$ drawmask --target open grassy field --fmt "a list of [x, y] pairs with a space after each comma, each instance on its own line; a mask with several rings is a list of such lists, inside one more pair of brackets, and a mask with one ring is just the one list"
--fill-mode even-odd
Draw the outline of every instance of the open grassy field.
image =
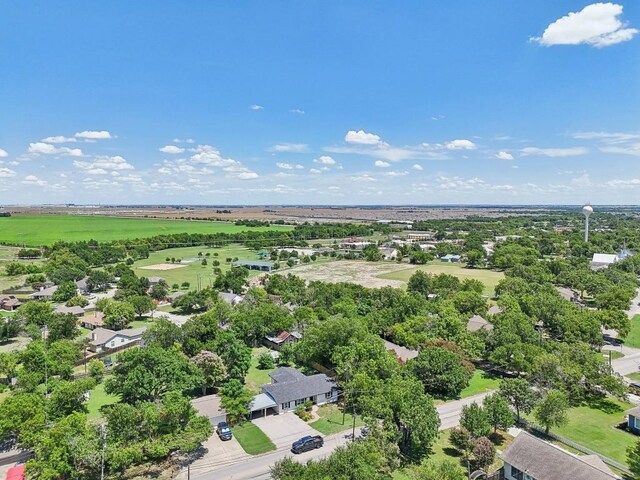
[[143, 238], [163, 234], [186, 233], [237, 233], [245, 231], [289, 230], [293, 227], [283, 226], [256, 227], [237, 226], [233, 223], [200, 221], [131, 218], [123, 218], [99, 216], [67, 215], [16, 215], [0, 218], [0, 243], [13, 244], [24, 244], [28, 246], [38, 246], [51, 244], [58, 240], [77, 241], [94, 239], [102, 242], [123, 239]]
[[462, 280], [469, 278], [480, 280], [485, 286], [485, 293], [489, 295], [493, 296], [497, 284], [505, 275], [501, 272], [483, 269], [471, 269], [465, 268], [464, 264], [454, 263], [443, 263], [439, 261], [434, 261], [424, 265], [403, 269], [379, 275], [379, 278], [404, 282], [408, 282], [411, 276], [418, 270], [433, 274], [439, 274], [444, 273], [455, 276]]
[[261, 429], [251, 422], [244, 422], [244, 423], [231, 427], [232, 432], [246, 453], [253, 455], [261, 454], [276, 449], [275, 445], [273, 443]]
[[640, 348], [640, 315], [635, 315], [631, 320], [631, 327], [628, 335], [624, 339], [625, 345], [636, 348]]
[[[181, 284], [186, 281], [190, 283], [190, 288], [195, 289], [199, 277], [202, 287], [210, 286], [215, 279], [212, 262], [217, 259], [220, 263], [219, 267], [224, 273], [231, 268], [231, 263], [226, 262], [226, 258], [233, 258], [237, 257], [241, 259], [258, 260], [257, 252], [241, 245], [233, 244], [218, 248], [212, 248], [203, 246], [176, 248], [152, 252], [147, 259], [136, 261], [132, 267], [136, 275], [145, 277], [158, 276], [164, 278], [170, 287], [175, 283]], [[207, 260], [207, 266], [201, 266], [201, 260], [180, 264], [180, 268], [165, 270], [157, 270], [142, 268], [167, 263], [165, 258], [172, 258], [185, 260], [190, 259], [198, 259], [199, 251], [203, 254], [202, 258]], [[256, 276], [262, 272], [251, 271], [249, 276]]]

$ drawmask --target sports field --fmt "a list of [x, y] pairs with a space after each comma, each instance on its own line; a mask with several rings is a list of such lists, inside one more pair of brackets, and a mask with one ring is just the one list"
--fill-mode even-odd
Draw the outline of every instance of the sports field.
[[60, 240], [72, 241], [95, 240], [102, 242], [123, 239], [143, 238], [164, 234], [189, 233], [227, 233], [231, 234], [246, 231], [289, 231], [292, 227], [285, 226], [250, 227], [221, 222], [157, 219], [108, 217], [104, 216], [62, 215], [15, 215], [11, 217], [0, 217], [0, 243], [17, 245], [36, 246], [48, 245]]
[[[149, 258], [137, 261], [133, 264], [133, 270], [137, 276], [146, 277], [163, 277], [171, 287], [175, 283], [180, 285], [184, 282], [189, 282], [191, 289], [195, 288], [199, 278], [201, 287], [206, 287], [211, 285], [215, 279], [213, 262], [217, 260], [221, 264], [217, 266], [224, 272], [231, 268], [231, 263], [225, 260], [234, 258], [254, 260], [258, 260], [257, 251], [248, 249], [242, 245], [233, 244], [218, 248], [202, 246], [167, 249], [150, 253]], [[173, 266], [180, 266], [180, 268], [166, 269], [166, 267], [156, 268], [167, 264], [167, 258], [181, 259], [190, 263], [174, 263]], [[251, 271], [249, 276], [256, 276], [262, 272]], [[207, 259], [207, 266], [201, 265], [202, 259]], [[203, 253], [200, 258], [197, 253]]]
[[379, 278], [384, 279], [408, 282], [410, 278], [418, 269], [433, 274], [437, 274], [446, 273], [458, 277], [461, 281], [468, 278], [480, 280], [485, 286], [485, 293], [490, 295], [494, 294], [497, 283], [504, 278], [504, 274], [501, 272], [483, 269], [473, 269], [465, 268], [464, 265], [457, 263], [444, 263], [437, 261], [423, 265], [404, 269], [379, 275]]

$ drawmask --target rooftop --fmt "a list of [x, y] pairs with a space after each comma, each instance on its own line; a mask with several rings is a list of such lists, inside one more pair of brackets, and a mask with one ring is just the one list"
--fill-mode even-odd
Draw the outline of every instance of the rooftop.
[[272, 373], [271, 376], [275, 383], [264, 385], [262, 387], [263, 393], [267, 394], [278, 404], [285, 403], [300, 399], [307, 398], [331, 392], [336, 387], [336, 383], [325, 374], [319, 374], [307, 376], [290, 367], [281, 367]]
[[504, 462], [512, 465], [536, 480], [555, 480], [560, 479], [583, 480], [611, 480], [618, 479], [598, 456], [579, 456], [573, 455], [555, 446], [537, 438], [526, 432], [521, 432], [500, 456]]

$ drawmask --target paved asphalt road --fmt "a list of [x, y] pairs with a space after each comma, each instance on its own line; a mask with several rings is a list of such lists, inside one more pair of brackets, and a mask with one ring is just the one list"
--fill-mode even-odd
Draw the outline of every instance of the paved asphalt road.
[[[265, 480], [269, 479], [269, 468], [277, 461], [289, 456], [295, 460], [304, 463], [312, 459], [316, 460], [329, 456], [335, 448], [348, 443], [350, 435], [346, 431], [338, 434], [325, 437], [323, 448], [299, 455], [293, 455], [290, 451], [288, 445], [273, 452], [266, 454], [252, 457], [239, 461], [235, 459], [226, 460], [222, 457], [217, 464], [199, 468], [194, 466], [191, 470], [190, 480], [245, 480], [254, 479]], [[441, 422], [440, 431], [455, 427], [459, 424], [462, 407], [474, 402], [480, 403], [490, 392], [459, 400], [448, 402], [437, 407]], [[185, 470], [178, 478], [182, 480], [187, 478]], [[359, 434], [358, 428], [355, 435]]]

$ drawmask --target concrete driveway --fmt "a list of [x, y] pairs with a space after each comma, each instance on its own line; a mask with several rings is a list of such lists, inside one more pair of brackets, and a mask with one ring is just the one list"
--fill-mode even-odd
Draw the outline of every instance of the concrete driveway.
[[302, 437], [309, 435], [320, 435], [320, 432], [312, 428], [305, 422], [292, 412], [289, 412], [278, 415], [268, 415], [251, 421], [262, 430], [274, 443], [278, 449], [285, 448], [290, 449], [292, 443]]
[[194, 471], [206, 471], [215, 470], [222, 467], [234, 464], [240, 464], [252, 457], [245, 452], [235, 437], [227, 441], [222, 441], [215, 432], [209, 439], [202, 444], [205, 453], [203, 456], [192, 462], [191, 467]]

